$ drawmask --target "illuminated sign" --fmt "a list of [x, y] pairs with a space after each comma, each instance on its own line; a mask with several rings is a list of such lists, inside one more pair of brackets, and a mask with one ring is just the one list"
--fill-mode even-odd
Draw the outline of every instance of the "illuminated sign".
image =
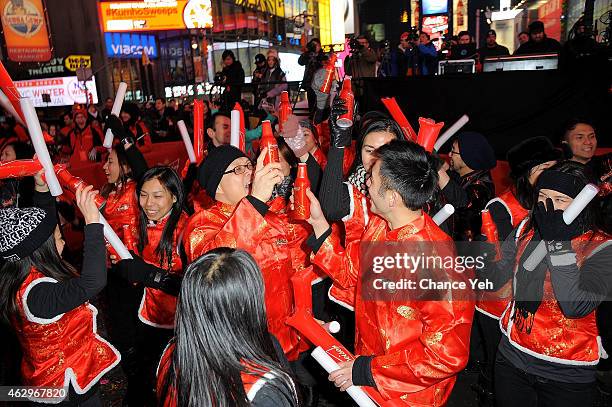
[[121, 33], [104, 33], [107, 56], [111, 57], [126, 58], [141, 58], [143, 52], [150, 58], [154, 58], [158, 57], [155, 36], [151, 35], [146, 35]]
[[440, 50], [442, 43], [442, 38], [445, 32], [448, 31], [448, 16], [444, 15], [445, 16], [437, 16], [423, 17], [422, 24], [422, 31], [430, 35], [430, 39], [434, 44], [437, 50]]
[[448, 11], [448, 0], [422, 0], [423, 15], [429, 15], [447, 13]]
[[51, 52], [43, 6], [41, 0], [24, 0], [20, 1], [0, 0], [0, 10], [3, 29], [9, 59], [16, 62], [45, 62], [50, 60], [52, 55]]
[[75, 73], [78, 68], [91, 68], [92, 64], [91, 57], [90, 55], [70, 55], [64, 59], [64, 63], [66, 68], [71, 71]]
[[100, 2], [99, 7], [100, 18], [104, 32], [123, 32], [168, 30], [192, 28], [209, 28], [213, 27], [211, 0], [187, 0], [165, 1], [156, 1]]
[[[35, 107], [58, 106], [67, 106], [76, 103], [87, 104], [87, 93], [93, 97], [93, 104], [98, 103], [98, 97], [95, 82], [95, 77], [86, 82], [87, 92], [86, 92], [82, 82], [78, 81], [76, 76], [71, 77], [62, 77], [41, 79], [18, 81], [14, 81], [15, 85], [22, 97], [27, 97], [31, 98]], [[49, 103], [42, 102], [42, 94], [49, 94], [51, 99]]]

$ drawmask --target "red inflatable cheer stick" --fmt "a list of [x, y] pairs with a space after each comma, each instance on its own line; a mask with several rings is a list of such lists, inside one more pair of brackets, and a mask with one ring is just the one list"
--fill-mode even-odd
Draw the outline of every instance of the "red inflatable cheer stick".
[[440, 122], [436, 123], [434, 120], [426, 118], [419, 117], [419, 130], [417, 138], [417, 144], [421, 145], [427, 152], [432, 152], [437, 138], [441, 130], [444, 125], [444, 122]]
[[19, 100], [20, 100], [21, 96], [14, 84], [10, 76], [2, 63], [0, 63], [0, 105], [6, 110], [20, 123], [25, 126], [25, 120]]
[[16, 160], [8, 162], [0, 163], [0, 179], [15, 178], [19, 178], [23, 177], [32, 176], [38, 173], [42, 168], [42, 166], [38, 160], [32, 159]]
[[412, 141], [416, 141], [418, 136], [403, 113], [396, 100], [393, 96], [390, 98], [381, 98], [381, 101], [385, 106], [391, 115], [394, 120], [398, 123], [404, 133], [405, 139]]
[[[88, 184], [84, 182], [81, 178], [74, 176], [62, 165], [56, 165], [55, 170], [57, 177], [61, 185], [73, 194], [76, 195], [76, 191], [80, 185], [85, 188]], [[104, 198], [98, 194], [95, 198], [96, 205], [99, 209], [103, 207], [105, 203]]]
[[335, 66], [337, 59], [336, 53], [332, 53], [329, 58], [324, 68], [325, 74], [323, 82], [320, 88], [320, 92], [328, 94], [331, 92], [331, 88], [334, 80]]
[[204, 157], [204, 128], [203, 123], [204, 119], [203, 116], [204, 102], [198, 99], [194, 99], [193, 113], [194, 121], [194, 141], [193, 145], [195, 153], [196, 159], [196, 164], [199, 165], [202, 161]]

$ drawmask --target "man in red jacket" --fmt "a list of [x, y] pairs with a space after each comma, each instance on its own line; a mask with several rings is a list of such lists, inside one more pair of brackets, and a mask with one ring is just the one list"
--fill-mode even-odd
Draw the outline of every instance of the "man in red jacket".
[[207, 158], [199, 168], [198, 176], [201, 186], [214, 201], [211, 207], [197, 213], [189, 219], [184, 235], [184, 244], [186, 253], [190, 262], [212, 249], [219, 247], [239, 248], [247, 251], [253, 256], [262, 272], [265, 286], [265, 300], [270, 332], [276, 336], [290, 361], [296, 360], [299, 353], [298, 345], [299, 339], [296, 331], [285, 323], [286, 318], [290, 316], [293, 310], [293, 294], [290, 282], [295, 267], [292, 263], [291, 250], [300, 250], [299, 245], [290, 235], [286, 221], [271, 211], [267, 203], [272, 195], [274, 186], [284, 180], [279, 163], [273, 163], [264, 166], [263, 161], [266, 152], [264, 148], [255, 168], [247, 156], [237, 148], [227, 145], [222, 145], [210, 150]]
[[[339, 370], [331, 373], [330, 378], [342, 391], [353, 385], [375, 387], [391, 405], [442, 405], [447, 401], [455, 382], [457, 373], [464, 368], [468, 360], [470, 332], [474, 308], [471, 296], [458, 298], [455, 293], [446, 292], [436, 300], [418, 299], [414, 295], [388, 292], [372, 298], [372, 290], [377, 288], [375, 281], [385, 276], [367, 265], [367, 252], [375, 245], [390, 247], [388, 241], [405, 249], [417, 245], [441, 247], [442, 251], [435, 249], [438, 254], [454, 254], [454, 245], [450, 237], [443, 232], [422, 209], [434, 192], [438, 181], [436, 161], [421, 147], [411, 142], [395, 140], [377, 150], [377, 160], [367, 178], [373, 216], [360, 240], [347, 243], [346, 249], [341, 247], [339, 238], [330, 228], [314, 195], [309, 194], [311, 201], [311, 224], [316, 235], [308, 240], [313, 251], [312, 262], [332, 277], [335, 283], [346, 289], [355, 289], [355, 353], [359, 356], [354, 361], [341, 363]], [[414, 270], [415, 281], [424, 279], [429, 270], [417, 266]], [[409, 252], [410, 256], [417, 258], [421, 253]], [[452, 271], [445, 265], [446, 273]], [[402, 277], [411, 275], [405, 272]]]

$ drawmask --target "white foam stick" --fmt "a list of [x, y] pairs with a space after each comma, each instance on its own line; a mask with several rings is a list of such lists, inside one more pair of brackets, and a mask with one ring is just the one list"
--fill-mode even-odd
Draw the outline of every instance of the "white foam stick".
[[240, 112], [237, 110], [231, 110], [231, 140], [230, 144], [235, 147], [240, 149]]
[[[118, 87], [113, 106], [111, 110], [111, 114], [119, 116], [121, 109], [125, 96], [127, 89], [127, 83], [121, 82]], [[104, 147], [109, 149], [112, 147], [114, 135], [110, 129], [107, 129], [104, 140], [103, 145]]]
[[[569, 206], [565, 210], [563, 214], [563, 220], [567, 225], [571, 224], [591, 201], [592, 201], [599, 191], [599, 188], [593, 184], [587, 184], [575, 198]], [[544, 241], [540, 241], [539, 243], [523, 264], [523, 267], [528, 271], [533, 271], [541, 262], [545, 257], [547, 253], [546, 245]]]
[[39, 161], [44, 169], [46, 181], [52, 195], [57, 196], [61, 195], [63, 191], [57, 178], [55, 172], [42, 132], [37, 114], [32, 102], [29, 98], [21, 98], [20, 103], [21, 109], [24, 115], [32, 143]]
[[103, 232], [105, 237], [108, 242], [113, 248], [117, 253], [122, 260], [129, 259], [133, 258], [129, 251], [121, 240], [112, 228], [108, 223], [102, 214], [100, 214], [100, 222], [103, 226]]
[[16, 121], [17, 121], [24, 126], [26, 126], [21, 117], [17, 112], [15, 108], [12, 104], [8, 98], [5, 93], [0, 90], [0, 106], [3, 108], [14, 117]]
[[339, 332], [341, 327], [340, 323], [336, 321], [331, 321], [322, 325], [324, 329], [328, 332], [333, 334]]
[[571, 204], [567, 207], [563, 213], [563, 218], [564, 222], [568, 225], [572, 223], [584, 209], [594, 198], [599, 192], [599, 188], [593, 184], [587, 184], [573, 200]]
[[187, 129], [185, 124], [183, 120], [179, 120], [177, 123], [178, 128], [184, 143], [189, 159], [191, 163], [196, 163], [197, 161], [194, 149]]
[[[329, 373], [340, 369], [339, 365], [320, 347], [316, 347], [311, 354], [316, 361]], [[346, 390], [346, 391], [356, 403], [359, 407], [376, 407], [376, 405], [361, 388], [353, 385]]]
[[467, 123], [469, 119], [468, 115], [464, 114], [452, 125], [440, 135], [434, 145], [434, 151], [438, 151], [449, 139]]
[[442, 224], [444, 222], [453, 214], [454, 214], [455, 210], [454, 206], [450, 204], [445, 204], [444, 207], [439, 210], [432, 218], [432, 219], [438, 226]]

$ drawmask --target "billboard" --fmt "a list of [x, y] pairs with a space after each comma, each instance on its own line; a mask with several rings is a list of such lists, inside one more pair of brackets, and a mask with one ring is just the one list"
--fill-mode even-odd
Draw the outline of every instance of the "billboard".
[[[76, 103], [87, 104], [87, 94], [91, 94], [93, 98], [93, 103], [98, 103], [98, 97], [95, 82], [95, 77], [86, 82], [87, 93], [83, 87], [83, 83], [78, 81], [76, 76], [70, 76], [66, 77], [61, 77], [29, 80], [15, 81], [15, 86], [22, 97], [30, 97], [35, 107], [60, 106], [67, 106]], [[47, 103], [43, 102], [42, 97], [43, 94], [50, 94], [51, 102]]]
[[447, 13], [448, 11], [448, 0], [422, 0], [422, 5], [423, 15], [431, 15]]
[[108, 57], [125, 58], [131, 58], [138, 59], [142, 57], [143, 52], [150, 58], [157, 58], [158, 54], [157, 51], [156, 38], [152, 35], [146, 35], [122, 33], [105, 33], [104, 35], [106, 48], [106, 53]]
[[100, 21], [104, 32], [124, 32], [169, 30], [193, 28], [209, 28], [213, 27], [211, 0], [187, 0], [161, 1], [131, 1], [99, 2]]
[[45, 62], [50, 60], [52, 55], [49, 40], [48, 33], [42, 0], [24, 0], [20, 1], [8, 0], [0, 0], [0, 11], [3, 30], [6, 43], [9, 60], [17, 62]]

